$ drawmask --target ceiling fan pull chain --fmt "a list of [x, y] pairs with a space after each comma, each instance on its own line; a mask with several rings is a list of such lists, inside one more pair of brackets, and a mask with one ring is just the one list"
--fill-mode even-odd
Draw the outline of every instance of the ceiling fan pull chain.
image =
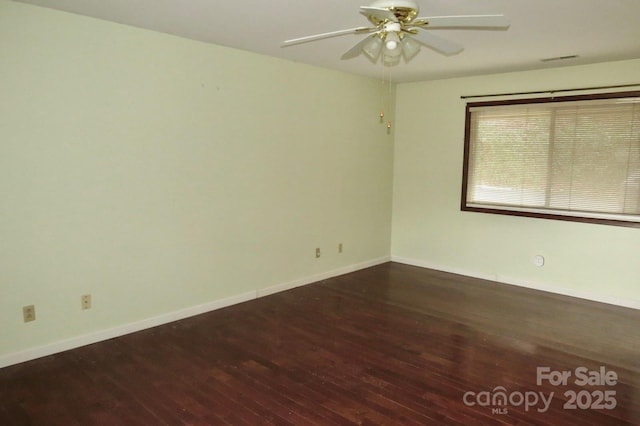
[[[383, 70], [386, 70], [386, 81], [387, 85], [386, 92], [386, 98], [385, 105], [389, 105], [391, 102], [391, 95], [392, 97], [391, 88], [391, 77], [392, 69], [389, 67], [385, 67], [383, 63]], [[387, 134], [390, 134], [391, 129], [392, 125], [392, 122], [389, 118], [386, 123]], [[383, 92], [384, 90], [384, 82], [383, 84]]]
[[384, 120], [385, 114], [385, 83], [384, 76], [383, 76], [380, 100], [380, 111], [379, 115], [381, 124]]

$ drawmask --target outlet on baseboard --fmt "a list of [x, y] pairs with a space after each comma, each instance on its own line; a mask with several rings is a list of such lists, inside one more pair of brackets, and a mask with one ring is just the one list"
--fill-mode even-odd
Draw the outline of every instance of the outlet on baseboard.
[[342, 253], [343, 251], [343, 243], [339, 243], [338, 246], [338, 253]]
[[316, 248], [315, 255], [316, 258], [320, 258], [321, 257], [321, 253], [320, 248]]

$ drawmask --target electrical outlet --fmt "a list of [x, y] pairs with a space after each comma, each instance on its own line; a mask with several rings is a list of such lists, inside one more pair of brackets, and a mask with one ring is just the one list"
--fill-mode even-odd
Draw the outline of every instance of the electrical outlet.
[[338, 245], [338, 252], [341, 253], [343, 252], [343, 245], [344, 244], [340, 243]]
[[23, 318], [25, 323], [28, 322], [35, 321], [36, 317], [35, 313], [35, 309], [34, 305], [23, 306]]
[[316, 258], [320, 258], [321, 257], [321, 253], [320, 248], [316, 248], [315, 256]]
[[87, 295], [82, 295], [81, 300], [81, 306], [83, 310], [86, 310], [91, 308], [91, 295], [89, 294], [85, 294]]

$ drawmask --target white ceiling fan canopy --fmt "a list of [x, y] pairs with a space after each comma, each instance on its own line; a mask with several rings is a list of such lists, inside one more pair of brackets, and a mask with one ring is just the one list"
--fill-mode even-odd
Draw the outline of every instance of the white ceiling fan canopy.
[[410, 8], [414, 9], [419, 10], [419, 6], [415, 1], [409, 0], [376, 0], [371, 3], [370, 7], [388, 8], [401, 7], [406, 8]]
[[378, 0], [371, 3], [369, 7], [365, 6], [361, 7], [361, 11], [375, 26], [390, 20], [397, 22], [408, 23], [417, 17], [419, 10], [419, 6], [415, 1], [407, 0], [402, 0], [398, 1], [394, 0]]

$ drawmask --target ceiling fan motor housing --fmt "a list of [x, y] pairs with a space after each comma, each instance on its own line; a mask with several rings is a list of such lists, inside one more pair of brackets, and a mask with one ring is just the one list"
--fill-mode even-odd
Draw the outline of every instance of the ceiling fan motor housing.
[[[419, 11], [419, 7], [415, 1], [407, 0], [379, 0], [374, 2], [369, 6], [389, 10], [394, 14], [400, 23], [407, 24], [414, 20], [418, 15]], [[378, 25], [384, 22], [373, 16], [368, 16], [369, 20], [375, 25]]]

